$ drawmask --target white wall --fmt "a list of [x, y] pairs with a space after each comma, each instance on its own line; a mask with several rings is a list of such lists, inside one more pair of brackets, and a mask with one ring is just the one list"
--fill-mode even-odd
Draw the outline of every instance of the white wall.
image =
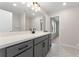
[[46, 14], [45, 13], [46, 20], [45, 18], [46, 22], [45, 20], [46, 24], [45, 30], [50, 32], [50, 17]]
[[3, 10], [0, 9], [0, 32], [8, 32], [12, 31], [12, 13], [7, 11]]
[[48, 15], [42, 10], [41, 11], [42, 15], [43, 14], [41, 18], [41, 16], [37, 17], [36, 16], [33, 20], [32, 18], [32, 27], [35, 27], [36, 29], [36, 30], [40, 31], [40, 19], [44, 19], [45, 22], [44, 23], [45, 28], [44, 26], [43, 30], [50, 31], [50, 19]]
[[45, 29], [46, 31], [50, 31], [50, 17], [45, 11], [41, 10], [41, 12], [45, 18]]
[[41, 17], [37, 17], [33, 19], [32, 20], [32, 28], [36, 28], [37, 31], [40, 31], [40, 21]]
[[13, 22], [12, 31], [21, 31], [21, 15], [16, 13], [13, 13], [13, 18], [12, 22], [13, 20], [12, 24]]
[[14, 13], [13, 14], [13, 31], [22, 31], [29, 30], [31, 27], [31, 19], [28, 17], [27, 16], [25, 13], [20, 14]]
[[21, 13], [21, 30], [24, 31], [25, 31], [26, 24], [24, 23], [26, 23], [25, 20], [26, 16], [24, 12], [22, 15]]
[[60, 40], [59, 38], [60, 43], [65, 44], [74, 45], [72, 46], [77, 46], [78, 43], [79, 45], [79, 7], [75, 7], [75, 8], [66, 9], [61, 11], [51, 15], [54, 16], [59, 16], [59, 34]]
[[31, 30], [32, 28], [32, 19], [28, 17], [27, 16], [26, 14], [26, 22], [25, 20], [26, 24], [25, 28], [27, 28], [24, 30]]

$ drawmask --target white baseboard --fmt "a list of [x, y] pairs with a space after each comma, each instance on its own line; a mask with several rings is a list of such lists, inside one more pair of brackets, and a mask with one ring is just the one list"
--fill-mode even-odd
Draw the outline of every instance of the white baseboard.
[[60, 44], [60, 46], [69, 47], [70, 48], [79, 49], [79, 47], [77, 46], [66, 44]]

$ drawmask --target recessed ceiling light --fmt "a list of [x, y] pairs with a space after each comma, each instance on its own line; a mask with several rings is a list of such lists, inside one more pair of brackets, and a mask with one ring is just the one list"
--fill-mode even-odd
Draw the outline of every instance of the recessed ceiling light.
[[22, 4], [25, 4], [27, 2], [22, 2]]
[[30, 4], [28, 2], [27, 7], [30, 7]]
[[65, 2], [61, 4], [64, 6], [66, 6], [68, 4]]
[[13, 6], [14, 6], [18, 5], [14, 3]]
[[30, 7], [34, 4], [32, 2], [27, 2], [27, 7]]

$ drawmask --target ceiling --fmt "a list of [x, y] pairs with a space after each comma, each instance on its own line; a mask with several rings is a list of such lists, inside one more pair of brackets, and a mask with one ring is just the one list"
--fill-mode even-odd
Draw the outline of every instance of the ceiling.
[[67, 5], [65, 6], [62, 5], [63, 2], [45, 2], [41, 3], [38, 4], [40, 4], [42, 9], [49, 15], [51, 15], [53, 13], [63, 10], [68, 8], [79, 7], [79, 2], [67, 2]]
[[[34, 12], [31, 8], [27, 7], [27, 2], [26, 4], [22, 4], [22, 2], [0, 2], [0, 9], [1, 9], [11, 12], [20, 14], [25, 13], [26, 13], [26, 16], [29, 17], [33, 18], [38, 16], [42, 16], [44, 15], [40, 12]], [[13, 6], [14, 3], [18, 5], [17, 6]], [[33, 14], [34, 14], [34, 15], [33, 16]]]
[[[28, 3], [24, 4], [20, 3], [22, 2], [0, 2], [0, 9], [3, 9], [11, 12], [18, 13], [23, 13], [24, 12], [28, 15], [26, 16], [32, 17], [44, 15], [40, 12], [35, 12], [33, 11], [29, 8], [28, 8], [26, 4]], [[50, 15], [55, 12], [63, 10], [67, 8], [76, 7], [78, 7], [79, 6], [79, 2], [67, 2], [67, 5], [65, 6], [62, 5], [62, 2], [38, 2], [42, 10], [48, 14], [49, 15]], [[11, 4], [16, 3], [18, 5], [15, 7]], [[34, 13], [35, 13], [35, 15], [31, 15]]]

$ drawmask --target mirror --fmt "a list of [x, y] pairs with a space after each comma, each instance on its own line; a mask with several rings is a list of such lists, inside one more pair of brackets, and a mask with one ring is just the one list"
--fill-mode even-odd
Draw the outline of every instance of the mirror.
[[40, 20], [40, 29], [41, 31], [45, 31], [45, 17], [42, 17]]
[[6, 12], [8, 11], [2, 10], [0, 8], [0, 32], [8, 32], [12, 31], [12, 13], [10, 12]]
[[40, 16], [35, 18], [32, 20], [32, 28], [36, 28], [37, 31], [44, 31], [45, 29], [45, 17], [44, 16]]
[[[44, 15], [40, 12], [35, 12], [31, 9], [24, 5], [20, 2], [10, 2], [12, 3], [8, 2], [0, 2], [0, 32], [11, 32], [24, 31], [32, 30], [32, 28], [36, 28], [36, 30], [43, 31], [45, 30], [45, 19]], [[16, 6], [12, 5], [15, 3], [16, 3]]]

